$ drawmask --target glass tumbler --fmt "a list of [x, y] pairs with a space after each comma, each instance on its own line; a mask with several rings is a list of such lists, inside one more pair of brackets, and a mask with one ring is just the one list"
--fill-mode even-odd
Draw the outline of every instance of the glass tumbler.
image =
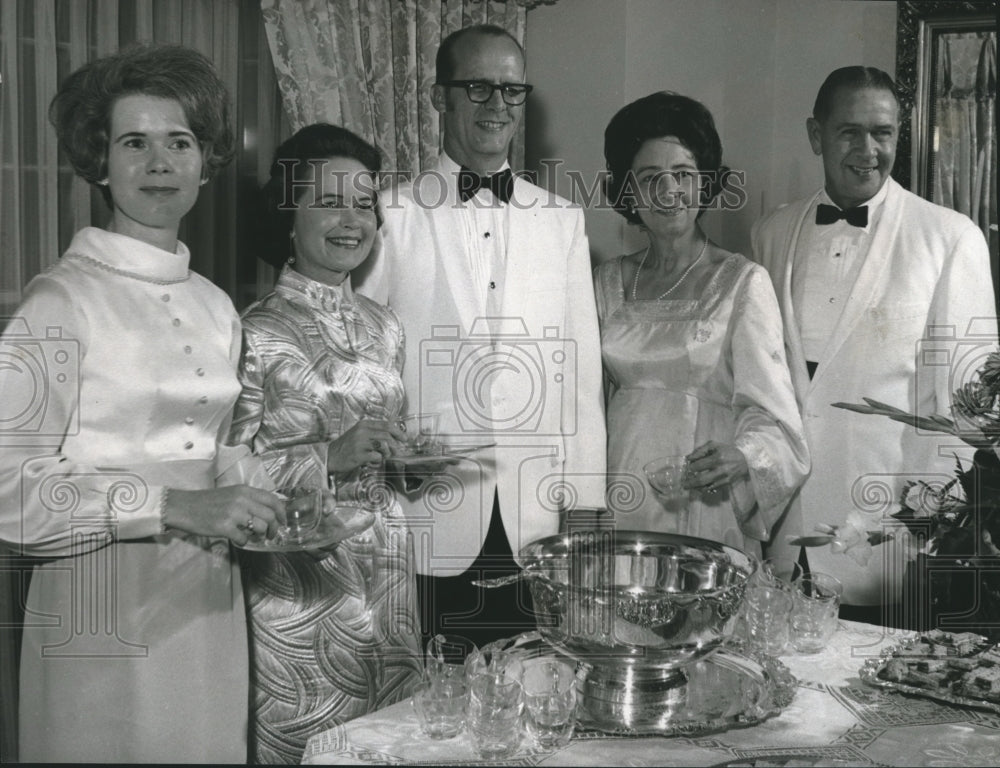
[[809, 576], [798, 579], [794, 584], [793, 601], [790, 617], [790, 625], [791, 643], [797, 652], [803, 654], [813, 654], [822, 651], [828, 644], [837, 627], [838, 614], [842, 591], [842, 585], [835, 577], [813, 571]]
[[472, 744], [480, 758], [487, 760], [506, 759], [516, 751], [521, 742], [523, 701], [521, 682], [503, 671], [487, 670], [470, 673], [469, 682], [470, 694], [467, 725], [467, 730]]
[[576, 723], [576, 711], [577, 699], [575, 667], [561, 660], [544, 658], [525, 662], [522, 684], [524, 703], [524, 722], [527, 731], [541, 750], [551, 751], [565, 746], [571, 739]]
[[419, 684], [415, 690], [411, 699], [411, 703], [417, 715], [422, 732], [433, 740], [444, 740], [453, 738], [462, 732], [465, 725], [469, 701], [468, 689], [464, 678], [428, 680]]
[[466, 662], [478, 655], [478, 650], [475, 644], [464, 636], [452, 634], [437, 634], [429, 639], [426, 646], [425, 663], [425, 669], [426, 677], [430, 680], [464, 680], [466, 676]]
[[792, 607], [793, 595], [781, 587], [755, 584], [748, 587], [744, 601], [745, 636], [750, 646], [768, 655], [777, 656], [784, 653], [789, 642], [789, 614]]

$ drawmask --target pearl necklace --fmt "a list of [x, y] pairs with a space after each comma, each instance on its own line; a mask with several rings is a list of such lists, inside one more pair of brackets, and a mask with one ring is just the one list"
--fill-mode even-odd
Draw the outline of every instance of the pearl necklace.
[[99, 260], [84, 254], [72, 252], [68, 252], [61, 258], [68, 259], [76, 259], [92, 265], [107, 272], [137, 280], [148, 283], [159, 285], [171, 285], [187, 281], [191, 273], [190, 268], [184, 277], [172, 278], [155, 278], [131, 271], [115, 267], [107, 264]]
[[[698, 255], [674, 284], [654, 300], [662, 300], [675, 290], [688, 275], [697, 264], [705, 253], [708, 241], [708, 237], [705, 237]], [[632, 300], [637, 301], [637, 288], [639, 276], [648, 256], [650, 249], [651, 243], [647, 248], [634, 276], [632, 291]]]

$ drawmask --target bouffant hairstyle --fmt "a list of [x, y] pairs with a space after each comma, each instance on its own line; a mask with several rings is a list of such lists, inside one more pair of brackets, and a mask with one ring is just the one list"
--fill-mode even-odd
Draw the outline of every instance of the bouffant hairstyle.
[[721, 192], [725, 175], [728, 170], [721, 165], [722, 145], [711, 114], [706, 107], [694, 99], [670, 91], [663, 91], [650, 94], [627, 105], [617, 112], [605, 130], [604, 154], [609, 175], [605, 181], [605, 192], [614, 209], [632, 223], [641, 225], [641, 220], [634, 207], [634, 181], [631, 171], [633, 160], [646, 140], [671, 136], [676, 137], [695, 158], [699, 171], [710, 174], [710, 184], [699, 203], [702, 208], [701, 216], [710, 202]]
[[858, 90], [869, 88], [888, 91], [898, 103], [898, 96], [895, 84], [891, 76], [882, 70], [874, 67], [867, 67], [858, 65], [839, 68], [829, 74], [819, 89], [813, 108], [813, 117], [821, 123], [829, 116], [836, 93], [839, 89]]
[[435, 83], [443, 83], [454, 79], [454, 74], [458, 64], [454, 50], [458, 43], [467, 36], [506, 37], [516, 45], [521, 55], [522, 63], [526, 59], [524, 49], [518, 40], [506, 30], [498, 26], [490, 24], [481, 24], [462, 28], [450, 34], [443, 40], [438, 49], [435, 62], [436, 72]]
[[[342, 127], [324, 123], [315, 123], [301, 129], [276, 148], [271, 166], [269, 178], [262, 188], [261, 201], [263, 209], [260, 223], [262, 227], [259, 257], [279, 268], [293, 252], [289, 235], [293, 228], [298, 200], [310, 186], [309, 181], [319, 169], [315, 166], [327, 158], [344, 157], [356, 160], [372, 173], [377, 187], [382, 164], [380, 152], [361, 137]], [[383, 220], [378, 204], [377, 189], [372, 189], [377, 224], [380, 228]]]
[[[173, 45], [137, 45], [85, 64], [66, 78], [50, 104], [49, 118], [76, 173], [93, 185], [106, 179], [112, 109], [118, 98], [139, 94], [178, 101], [183, 109], [190, 128], [203, 152], [203, 178], [209, 179], [232, 159], [235, 149], [229, 118], [229, 94], [210, 60], [192, 49]], [[110, 206], [110, 193], [105, 185], [100, 189]]]

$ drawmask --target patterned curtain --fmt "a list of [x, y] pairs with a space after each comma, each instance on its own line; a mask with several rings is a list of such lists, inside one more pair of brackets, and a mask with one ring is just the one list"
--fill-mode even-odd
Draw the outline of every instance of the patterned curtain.
[[969, 216], [983, 231], [988, 243], [990, 239], [990, 227], [997, 226], [997, 208], [995, 196], [997, 185], [997, 148], [995, 119], [996, 97], [996, 32], [941, 36], [936, 83], [940, 84], [934, 96], [937, 119], [934, 140], [935, 151], [932, 158], [932, 200]]
[[[472, 24], [489, 23], [502, 27], [523, 43], [528, 0], [302, 0], [261, 0], [269, 44], [287, 115], [294, 131], [316, 121], [345, 126], [375, 144], [384, 153], [386, 170], [415, 174], [426, 169], [440, 150], [439, 116], [430, 103], [429, 92], [435, 76], [435, 55], [441, 40], [453, 31]], [[523, 166], [523, 120], [512, 147], [510, 162], [515, 169]]]

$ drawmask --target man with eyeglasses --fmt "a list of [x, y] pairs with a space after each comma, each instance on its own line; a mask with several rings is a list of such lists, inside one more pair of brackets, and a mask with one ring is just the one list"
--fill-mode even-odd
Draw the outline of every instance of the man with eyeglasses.
[[441, 438], [452, 445], [493, 445], [473, 452], [424, 484], [420, 493], [399, 495], [416, 547], [423, 632], [461, 634], [479, 644], [535, 628], [525, 582], [484, 590], [471, 582], [516, 573], [515, 555], [524, 544], [559, 531], [561, 513], [567, 508], [604, 507], [605, 442], [599, 336], [583, 216], [580, 208], [512, 173], [507, 156], [532, 86], [524, 82], [525, 64], [522, 46], [502, 28], [480, 24], [448, 35], [438, 50], [431, 102], [443, 118], [443, 152], [429, 171], [384, 193], [384, 251], [360, 286], [360, 291], [389, 304], [400, 316], [407, 336], [403, 375], [409, 413], [439, 413]]

